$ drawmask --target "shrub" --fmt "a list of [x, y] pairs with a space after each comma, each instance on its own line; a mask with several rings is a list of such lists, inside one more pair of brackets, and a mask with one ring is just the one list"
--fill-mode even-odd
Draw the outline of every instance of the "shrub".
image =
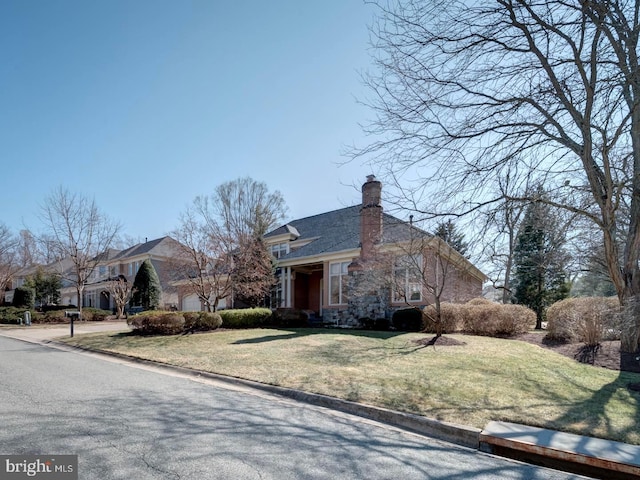
[[501, 313], [497, 328], [496, 336], [512, 336], [527, 333], [536, 323], [536, 313], [528, 307], [522, 305], [508, 304], [501, 304]]
[[69, 305], [43, 305], [40, 309], [41, 311], [45, 313], [50, 311], [69, 310], [77, 310], [77, 306], [72, 304], [67, 304]]
[[219, 313], [215, 312], [207, 312], [204, 311], [200, 312], [183, 312], [183, 316], [185, 321], [183, 330], [192, 332], [195, 331], [208, 331], [217, 329], [222, 325], [223, 321]]
[[222, 318], [223, 323], [226, 328], [261, 328], [270, 324], [272, 320], [272, 313], [270, 309], [266, 308], [250, 308], [248, 309], [236, 309], [222, 310], [218, 312]]
[[380, 318], [372, 319], [367, 317], [359, 319], [360, 327], [366, 330], [383, 331], [387, 331], [390, 329], [391, 323], [388, 319], [384, 318]]
[[14, 291], [14, 295], [12, 305], [15, 307], [33, 309], [35, 304], [35, 289], [28, 287], [23, 286], [17, 287]]
[[392, 325], [396, 330], [410, 332], [419, 332], [424, 330], [424, 321], [422, 311], [417, 308], [404, 308], [394, 312], [392, 318]]
[[[459, 326], [462, 322], [463, 314], [462, 305], [444, 302], [440, 304], [440, 308], [442, 327], [442, 333], [453, 333], [459, 330]], [[424, 308], [424, 331], [428, 333], [437, 333], [436, 317], [436, 310], [434, 305], [430, 305]]]
[[550, 306], [547, 311], [547, 338], [557, 341], [572, 342], [583, 342], [591, 346], [595, 346], [605, 339], [620, 339], [619, 314], [619, 302], [617, 297], [579, 297], [565, 299]]
[[185, 319], [183, 315], [177, 312], [155, 311], [146, 311], [130, 317], [126, 323], [133, 328], [136, 333], [143, 335], [174, 335], [183, 332], [185, 324]]
[[82, 308], [82, 319], [86, 321], [103, 321], [109, 316], [113, 314], [109, 311], [90, 307]]
[[310, 313], [304, 310], [288, 308], [278, 308], [273, 311], [271, 321], [273, 326], [285, 328], [304, 328], [310, 326]]
[[[19, 325], [24, 318], [25, 309], [11, 306], [4, 307], [0, 307], [0, 324], [6, 324]], [[32, 320], [34, 316], [34, 312], [32, 312]]]
[[474, 299], [462, 306], [463, 316], [463, 323], [462, 330], [466, 333], [485, 336], [512, 336], [527, 332], [530, 328], [534, 326], [536, 321], [536, 317], [535, 312], [524, 306], [520, 305], [507, 305], [494, 302], [484, 299]]
[[70, 321], [65, 315], [65, 310], [53, 310], [51, 311], [43, 312], [36, 315], [32, 318], [33, 323], [64, 323]]

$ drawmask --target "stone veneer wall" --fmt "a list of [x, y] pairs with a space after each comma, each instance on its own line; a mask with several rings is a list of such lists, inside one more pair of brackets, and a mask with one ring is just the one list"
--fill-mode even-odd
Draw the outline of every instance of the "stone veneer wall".
[[334, 323], [340, 326], [349, 327], [361, 327], [360, 319], [367, 318], [374, 320], [384, 318], [390, 320], [392, 315], [396, 308], [391, 308], [389, 302], [391, 295], [389, 287], [384, 285], [380, 273], [372, 270], [349, 271], [347, 288], [348, 300], [348, 305], [340, 308], [335, 308], [328, 307], [323, 310], [323, 320], [327, 323]]

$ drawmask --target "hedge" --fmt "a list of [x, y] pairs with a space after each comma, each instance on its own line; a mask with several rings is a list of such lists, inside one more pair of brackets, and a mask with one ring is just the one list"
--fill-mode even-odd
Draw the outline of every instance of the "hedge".
[[223, 321], [221, 315], [216, 312], [206, 312], [183, 312], [184, 320], [185, 318], [184, 330], [189, 332], [200, 331], [208, 331], [217, 329], [222, 325]]
[[273, 322], [271, 309], [266, 308], [251, 308], [247, 309], [236, 309], [222, 310], [218, 312], [222, 318], [223, 324], [225, 328], [237, 329], [250, 328], [262, 328], [271, 325]]
[[184, 332], [185, 320], [183, 315], [177, 312], [156, 311], [152, 310], [137, 314], [128, 318], [127, 324], [133, 328], [134, 332], [143, 335], [174, 335]]
[[218, 313], [208, 312], [183, 312], [155, 311], [145, 311], [129, 317], [127, 321], [128, 325], [132, 327], [134, 332], [143, 335], [173, 335], [198, 331], [207, 331], [214, 330], [220, 327], [222, 323], [222, 318]]

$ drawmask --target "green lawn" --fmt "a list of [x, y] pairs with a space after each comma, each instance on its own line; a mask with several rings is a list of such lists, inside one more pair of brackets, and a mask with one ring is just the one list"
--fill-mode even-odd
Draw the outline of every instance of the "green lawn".
[[640, 382], [640, 375], [612, 371], [581, 364], [553, 352], [525, 342], [459, 335], [449, 336], [467, 343], [461, 346], [420, 347], [413, 340], [424, 338], [424, 334], [399, 334], [378, 332], [302, 329], [254, 329], [250, 330], [227, 330], [203, 334], [163, 337], [142, 337], [126, 334], [87, 334], [64, 340], [69, 343], [252, 380], [419, 414], [446, 421], [482, 428], [489, 420], [503, 420], [632, 443], [640, 444], [640, 395], [625, 388], [629, 382]]

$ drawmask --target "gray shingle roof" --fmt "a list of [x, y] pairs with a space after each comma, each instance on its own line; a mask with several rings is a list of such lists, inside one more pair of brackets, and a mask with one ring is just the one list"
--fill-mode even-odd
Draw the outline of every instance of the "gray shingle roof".
[[[280, 259], [284, 260], [307, 257], [360, 248], [360, 214], [361, 204], [312, 216], [292, 221], [266, 234], [264, 238], [268, 238], [283, 234], [290, 233], [293, 227], [300, 235], [297, 240], [313, 240], [308, 244], [292, 251]], [[409, 239], [412, 231], [427, 234], [409, 225], [407, 222], [383, 213], [383, 243], [393, 243]]]
[[135, 245], [119, 252], [113, 259], [118, 260], [139, 255], [143, 254], [148, 253], [161, 243], [166, 239], [174, 240], [170, 237], [167, 236]]

